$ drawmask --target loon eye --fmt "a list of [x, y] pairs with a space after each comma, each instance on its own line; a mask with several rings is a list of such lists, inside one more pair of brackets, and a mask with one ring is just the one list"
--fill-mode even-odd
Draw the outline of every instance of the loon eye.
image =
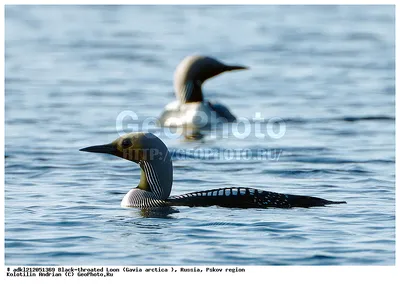
[[124, 148], [126, 148], [132, 145], [132, 144], [131, 140], [127, 138], [128, 139], [124, 139], [121, 144]]

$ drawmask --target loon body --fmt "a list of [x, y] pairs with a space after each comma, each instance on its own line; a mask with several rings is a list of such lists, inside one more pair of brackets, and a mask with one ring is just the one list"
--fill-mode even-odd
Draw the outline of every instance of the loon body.
[[162, 126], [190, 126], [198, 128], [206, 127], [219, 121], [224, 122], [232, 122], [237, 121], [235, 117], [226, 106], [216, 103], [212, 103], [204, 99], [202, 91], [202, 85], [206, 80], [224, 72], [235, 70], [242, 70], [247, 69], [247, 67], [235, 65], [226, 65], [210, 57], [200, 56], [188, 56], [177, 66], [174, 76], [174, 90], [177, 100], [167, 105], [159, 120]]
[[229, 187], [196, 192], [175, 196], [170, 196], [173, 179], [173, 170], [171, 157], [167, 147], [159, 138], [150, 133], [131, 133], [120, 137], [109, 144], [95, 146], [79, 149], [81, 151], [111, 154], [134, 162], [139, 164], [141, 168], [141, 176], [140, 181], [137, 187], [130, 190], [124, 197], [121, 203], [122, 207], [152, 208], [156, 207], [173, 206], [216, 206], [236, 208], [263, 208], [276, 207], [280, 208], [303, 207], [323, 206], [331, 204], [347, 203], [343, 201], [336, 202], [315, 197], [284, 194], [244, 187]]

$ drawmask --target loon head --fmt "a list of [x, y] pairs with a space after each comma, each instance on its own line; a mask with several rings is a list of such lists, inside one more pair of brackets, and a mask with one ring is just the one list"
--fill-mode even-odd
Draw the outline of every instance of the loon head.
[[[139, 164], [142, 169], [140, 183], [136, 188], [152, 192], [157, 191], [161, 198], [166, 198], [169, 196], [172, 186], [172, 176], [173, 174], [171, 157], [167, 147], [158, 137], [151, 133], [138, 132], [126, 134], [107, 144], [92, 146], [80, 149], [80, 151], [111, 154]], [[156, 184], [158, 188], [154, 188]]]
[[111, 154], [122, 158], [128, 160], [138, 163], [145, 162], [143, 161], [150, 162], [157, 160], [164, 160], [163, 155], [168, 154], [168, 150], [165, 144], [157, 137], [151, 133], [144, 133], [140, 132], [136, 133], [131, 133], [121, 136], [109, 144], [99, 145], [83, 148], [79, 151]]
[[204, 56], [199, 56], [189, 56], [183, 59], [176, 69], [174, 76], [174, 90], [178, 100], [182, 103], [200, 102], [203, 101], [203, 96], [201, 88], [202, 84], [208, 79], [227, 71], [240, 70], [249, 69], [245, 66], [233, 65], [227, 65], [213, 58]]

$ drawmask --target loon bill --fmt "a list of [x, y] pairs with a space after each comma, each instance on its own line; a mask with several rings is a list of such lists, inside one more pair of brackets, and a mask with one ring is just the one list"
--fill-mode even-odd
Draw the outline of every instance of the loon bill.
[[121, 203], [121, 207], [127, 207], [148, 208], [170, 206], [216, 206], [236, 208], [264, 208], [275, 207], [280, 208], [303, 207], [323, 206], [331, 204], [347, 203], [343, 201], [336, 202], [309, 196], [291, 195], [272, 192], [244, 187], [230, 187], [194, 192], [176, 196], [170, 196], [173, 180], [173, 169], [171, 157], [167, 147], [159, 138], [150, 133], [131, 133], [120, 137], [109, 144], [95, 146], [79, 149], [81, 151], [111, 154], [139, 164], [141, 168], [141, 176], [140, 181], [137, 187], [130, 190], [124, 197]]
[[167, 105], [160, 117], [159, 121], [161, 125], [169, 127], [174, 126], [191, 126], [200, 128], [209, 126], [218, 122], [232, 122], [236, 121], [236, 117], [232, 114], [226, 106], [216, 103], [212, 103], [204, 99], [202, 91], [202, 84], [208, 79], [218, 75], [224, 72], [236, 70], [244, 70], [249, 68], [244, 66], [234, 65], [227, 65], [213, 58], [204, 56], [197, 56], [193, 55], [185, 57], [176, 68], [174, 76], [174, 90], [177, 100]]

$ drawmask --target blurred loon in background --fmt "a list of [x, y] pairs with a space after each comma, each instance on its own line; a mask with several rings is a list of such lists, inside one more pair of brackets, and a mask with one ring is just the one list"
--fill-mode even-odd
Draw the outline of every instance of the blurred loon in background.
[[208, 79], [227, 71], [240, 70], [248, 69], [248, 67], [236, 65], [226, 65], [211, 57], [192, 55], [184, 58], [176, 68], [174, 76], [174, 90], [177, 100], [168, 104], [161, 115], [159, 121], [162, 126], [170, 127], [176, 126], [207, 127], [219, 121], [224, 122], [232, 122], [237, 121], [235, 117], [226, 106], [216, 103], [212, 103], [204, 99], [202, 91], [202, 84]]

